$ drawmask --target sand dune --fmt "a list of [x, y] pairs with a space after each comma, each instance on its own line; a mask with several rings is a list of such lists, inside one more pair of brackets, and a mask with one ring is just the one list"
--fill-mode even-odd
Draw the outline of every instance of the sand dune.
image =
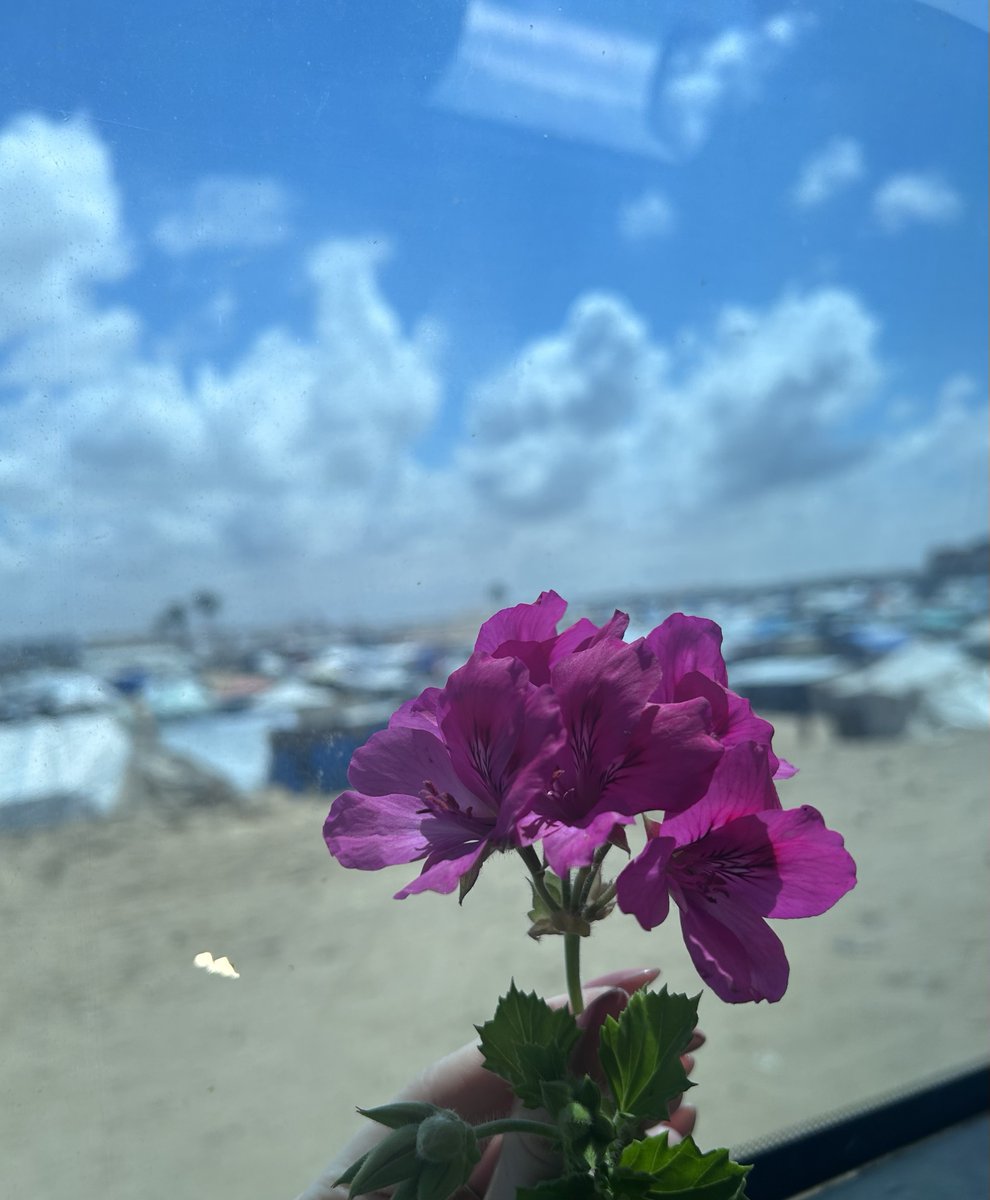
[[[326, 802], [274, 798], [253, 817], [199, 812], [177, 827], [139, 813], [98, 826], [70, 827], [0, 841], [0, 935], [4, 973], [0, 1030], [0, 1168], [5, 1194], [83, 1200], [293, 1197], [354, 1126], [354, 1105], [381, 1101], [421, 1064], [468, 1038], [472, 1023], [485, 1020], [510, 978], [547, 993], [562, 990], [561, 946], [551, 938], [538, 945], [525, 937], [526, 890], [519, 864], [508, 858], [490, 864], [463, 909], [446, 897], [389, 898], [410, 870], [367, 875], [344, 871], [329, 859], [319, 834]], [[701, 1012], [710, 1040], [696, 1067], [701, 1143], [736, 1143], [982, 1057], [986, 1053], [987, 738], [970, 734], [928, 743], [833, 743], [818, 729], [804, 745], [786, 728], [779, 745], [803, 770], [786, 788], [785, 804], [812, 803], [843, 833], [859, 864], [860, 884], [832, 913], [813, 921], [778, 923], [793, 966], [790, 990], [778, 1006], [730, 1007], [705, 994]], [[598, 928], [585, 950], [586, 976], [615, 966], [661, 964], [672, 988], [693, 991], [700, 987], [673, 922], [649, 935], [619, 914]], [[205, 950], [232, 961], [239, 980], [193, 967], [194, 956]]]

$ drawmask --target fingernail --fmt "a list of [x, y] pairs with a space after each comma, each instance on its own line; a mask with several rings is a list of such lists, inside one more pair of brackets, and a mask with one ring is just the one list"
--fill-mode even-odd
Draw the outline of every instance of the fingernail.
[[661, 974], [661, 967], [642, 967], [641, 968], [623, 969], [612, 971], [588, 981], [586, 987], [616, 987], [630, 994], [654, 981]]

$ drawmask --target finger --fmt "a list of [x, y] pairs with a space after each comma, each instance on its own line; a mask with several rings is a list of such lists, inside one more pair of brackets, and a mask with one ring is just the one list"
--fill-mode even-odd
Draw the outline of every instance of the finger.
[[706, 1044], [707, 1038], [703, 1031], [699, 1029], [695, 1029], [685, 1051], [689, 1053], [697, 1050]]
[[587, 981], [585, 987], [618, 987], [630, 995], [637, 990], [648, 985], [656, 980], [661, 973], [661, 969], [656, 967], [621, 969], [609, 972]]
[[692, 1134], [697, 1124], [697, 1109], [691, 1104], [681, 1104], [679, 1108], [672, 1114], [668, 1122], [661, 1127], [660, 1131], [667, 1127], [678, 1135], [678, 1139]]

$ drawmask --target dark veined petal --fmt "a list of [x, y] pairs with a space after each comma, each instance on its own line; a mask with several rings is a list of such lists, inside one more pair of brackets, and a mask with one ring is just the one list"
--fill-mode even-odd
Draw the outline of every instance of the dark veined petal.
[[789, 974], [789, 967], [782, 943], [761, 917], [742, 904], [724, 897], [709, 898], [692, 893], [674, 893], [681, 911], [681, 926], [686, 946], [701, 978], [723, 1000], [729, 1003], [778, 1001], [786, 990]]
[[559, 711], [549, 688], [534, 688], [523, 664], [514, 659], [492, 658], [485, 654], [476, 654], [448, 680], [441, 719], [441, 728], [453, 767], [465, 788], [485, 802], [496, 823], [496, 836], [508, 836], [522, 815], [544, 794], [564, 738]]
[[[738, 877], [732, 894], [763, 915], [776, 918], [798, 918], [818, 915], [828, 910], [856, 884], [856, 865], [839, 834], [827, 828], [820, 813], [809, 805], [777, 812], [763, 812], [726, 827], [721, 833], [727, 837], [743, 824], [756, 826], [760, 834], [746, 830], [751, 839], [761, 836], [771, 848], [774, 880], [773, 887], [758, 873]], [[741, 829], [737, 836], [740, 841], [744, 835]]]
[[574, 800], [578, 815], [585, 815], [597, 802], [609, 768], [622, 760], [639, 725], [647, 699], [659, 680], [659, 666], [642, 641], [628, 645], [615, 639], [605, 639], [581, 652], [566, 656], [553, 667], [551, 679], [569, 741], [571, 761], [565, 764], [565, 788], [575, 791]]
[[[463, 797], [466, 789], [453, 767], [449, 751], [441, 739], [440, 730], [402, 725], [377, 732], [353, 754], [348, 771], [349, 782], [355, 790], [372, 796], [403, 793], [415, 798], [421, 795], [425, 783], [429, 782], [439, 794], [448, 793], [457, 798]], [[459, 805], [466, 809], [467, 803]]]

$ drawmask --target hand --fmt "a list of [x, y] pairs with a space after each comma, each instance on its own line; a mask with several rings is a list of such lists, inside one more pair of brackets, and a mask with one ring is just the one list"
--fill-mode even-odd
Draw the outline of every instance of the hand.
[[[483, 1067], [478, 1044], [474, 1041], [428, 1067], [399, 1093], [395, 1100], [419, 1100], [452, 1109], [472, 1125], [508, 1115], [520, 1106], [508, 1083]], [[456, 1200], [515, 1200], [517, 1188], [531, 1185], [556, 1173], [557, 1165], [552, 1147], [544, 1139], [512, 1133], [504, 1145], [502, 1137], [489, 1139], [468, 1183], [457, 1194]], [[586, 1008], [577, 1020], [586, 1035], [577, 1055], [588, 1058], [584, 1070], [593, 1068], [599, 1028], [607, 1016], [617, 1017], [635, 991], [657, 978], [659, 969], [619, 970], [589, 981], [583, 990]], [[297, 1200], [347, 1200], [348, 1189], [331, 1185], [353, 1162], [391, 1131], [369, 1121], [345, 1146]], [[677, 1098], [670, 1106], [669, 1119], [650, 1129], [649, 1133], [667, 1132], [672, 1143], [693, 1132], [697, 1111]], [[694, 1064], [692, 1053], [706, 1040], [700, 1031], [696, 1031], [681, 1062], [689, 1074]], [[567, 1005], [567, 996], [557, 996], [548, 1001], [554, 1008]]]

